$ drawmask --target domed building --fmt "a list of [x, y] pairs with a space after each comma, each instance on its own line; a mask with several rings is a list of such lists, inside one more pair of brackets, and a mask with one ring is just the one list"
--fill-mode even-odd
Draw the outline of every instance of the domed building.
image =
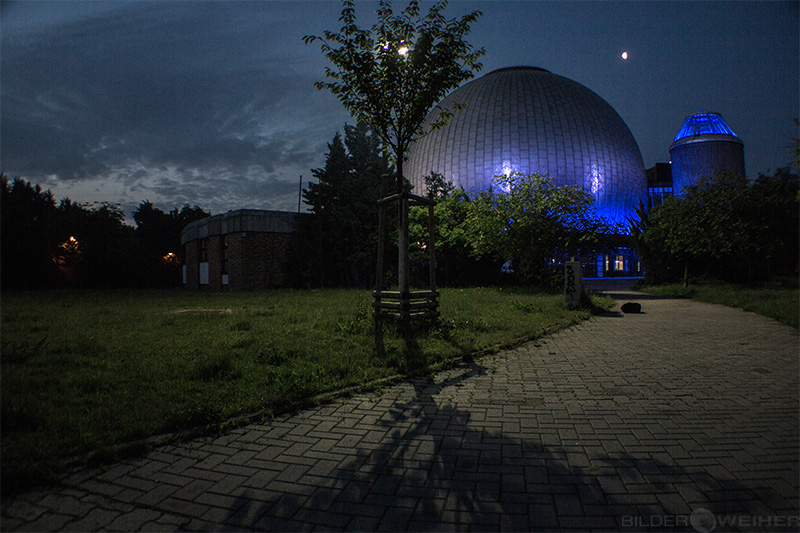
[[680, 195], [685, 187], [697, 184], [702, 178], [709, 177], [720, 171], [730, 171], [745, 176], [744, 153], [744, 144], [717, 113], [699, 112], [686, 118], [682, 126], [674, 138], [669, 150], [674, 194]]
[[[608, 103], [588, 88], [567, 78], [536, 67], [511, 67], [493, 71], [460, 87], [439, 103], [441, 107], [455, 112], [447, 125], [422, 137], [411, 147], [404, 174], [418, 191], [425, 191], [424, 176], [434, 171], [469, 192], [488, 189], [494, 176], [519, 172], [524, 174], [543, 173], [553, 179], [556, 186], [579, 185], [594, 195], [599, 214], [609, 220], [624, 223], [640, 200], [646, 202], [647, 190], [643, 160], [637, 144], [626, 124]], [[431, 122], [439, 111], [434, 110], [426, 121]], [[454, 104], [466, 104], [456, 111]]]
[[[608, 103], [588, 88], [572, 80], [540, 68], [521, 66], [496, 70], [457, 89], [440, 102], [439, 107], [455, 112], [447, 125], [424, 136], [411, 147], [404, 174], [418, 191], [425, 191], [424, 177], [434, 171], [469, 192], [488, 189], [496, 175], [543, 173], [550, 177], [556, 186], [576, 185], [593, 194], [598, 214], [612, 222], [624, 224], [640, 201], [647, 203], [647, 185], [643, 161], [637, 144], [626, 124]], [[614, 253], [583, 258], [586, 276], [637, 276], [641, 274], [640, 261], [632, 250], [620, 249]], [[438, 110], [433, 110], [426, 123], [435, 119]], [[463, 104], [462, 109], [455, 109], [456, 104]]]

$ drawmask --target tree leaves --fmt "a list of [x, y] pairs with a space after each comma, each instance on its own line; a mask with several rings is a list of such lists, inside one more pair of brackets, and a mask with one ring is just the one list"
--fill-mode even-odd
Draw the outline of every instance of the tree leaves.
[[796, 267], [798, 259], [798, 176], [780, 168], [773, 177], [760, 176], [754, 183], [735, 173], [722, 172], [703, 179], [695, 185], [685, 189], [680, 196], [665, 199], [664, 204], [646, 213], [639, 208], [639, 220], [630, 223], [637, 246], [642, 254], [649, 277], [656, 282], [673, 280], [682, 267], [688, 277], [690, 265], [695, 274], [705, 274], [731, 280], [742, 280], [768, 276], [772, 273], [788, 273]]
[[[304, 36], [303, 41], [308, 44], [320, 41], [322, 52], [334, 66], [324, 69], [327, 80], [314, 83], [319, 90], [328, 90], [337, 97], [354, 118], [371, 126], [400, 168], [411, 141], [424, 133], [422, 125], [430, 109], [450, 91], [473, 76], [473, 70], [481, 70], [478, 60], [484, 53], [483, 49], [474, 49], [465, 39], [473, 22], [481, 15], [477, 10], [458, 19], [446, 20], [442, 14], [447, 5], [446, 1], [435, 2], [425, 17], [421, 16], [418, 2], [414, 0], [400, 13], [393, 11], [391, 0], [380, 0], [377, 12], [378, 20], [369, 30], [356, 26], [355, 4], [349, 0], [343, 0], [340, 21], [344, 24], [339, 32], [324, 31], [322, 36]], [[433, 125], [440, 126], [449, 119], [449, 113], [442, 113]]]
[[[605, 236], [623, 232], [622, 228], [611, 225], [597, 216], [593, 206], [593, 197], [581, 188], [572, 186], [554, 187], [551, 179], [539, 174], [528, 175], [514, 174], [494, 177], [492, 189], [478, 192], [472, 198], [462, 190], [455, 190], [440, 176], [435, 175], [428, 178], [429, 189], [435, 192], [437, 203], [434, 210], [437, 222], [437, 249], [446, 254], [458, 254], [460, 250], [467, 249], [474, 260], [489, 259], [495, 262], [495, 272], [507, 259], [511, 259], [523, 282], [536, 282], [544, 278], [544, 262], [558, 253], [588, 253], [602, 247]], [[420, 211], [415, 218], [417, 227], [412, 233], [412, 241], [421, 239], [423, 225]]]

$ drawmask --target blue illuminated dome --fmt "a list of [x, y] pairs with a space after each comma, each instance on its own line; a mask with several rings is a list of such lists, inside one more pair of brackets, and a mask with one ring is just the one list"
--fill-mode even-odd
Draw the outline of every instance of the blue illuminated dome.
[[[606, 101], [586, 87], [570, 79], [533, 67], [514, 67], [496, 70], [457, 89], [439, 103], [442, 108], [452, 110], [455, 114], [447, 125], [419, 139], [411, 148], [404, 173], [418, 191], [425, 191], [424, 176], [434, 171], [470, 192], [489, 188], [493, 176], [518, 172], [547, 174], [557, 186], [577, 184], [594, 195], [599, 214], [615, 222], [625, 222], [625, 217], [633, 215], [633, 207], [647, 198], [645, 171], [638, 145], [623, 120]], [[428, 118], [428, 123], [434, 119], [439, 110], [434, 110]], [[464, 108], [456, 110], [455, 103], [466, 104]]]
[[686, 118], [681, 128], [673, 139], [673, 143], [685, 138], [709, 134], [726, 135], [736, 137], [735, 133], [727, 125], [719, 114], [714, 113], [700, 112]]
[[686, 187], [697, 184], [701, 179], [722, 171], [729, 171], [745, 176], [743, 144], [718, 113], [699, 112], [686, 118], [669, 149], [674, 193], [679, 196]]

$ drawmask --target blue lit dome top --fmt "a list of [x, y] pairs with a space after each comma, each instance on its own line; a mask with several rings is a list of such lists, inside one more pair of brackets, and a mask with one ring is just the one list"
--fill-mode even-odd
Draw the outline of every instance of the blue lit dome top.
[[[512, 67], [496, 70], [463, 85], [439, 102], [441, 108], [451, 110], [454, 114], [447, 125], [420, 138], [411, 146], [404, 172], [406, 178], [421, 192], [425, 191], [424, 176], [434, 171], [469, 192], [489, 189], [495, 176], [513, 173], [533, 174], [537, 172], [548, 175], [556, 186], [576, 185], [593, 194], [599, 214], [612, 221], [624, 223], [640, 200], [646, 200], [646, 181], [642, 157], [636, 142], [624, 121], [605, 100], [583, 85], [567, 78], [537, 67]], [[428, 123], [437, 117], [438, 110], [434, 109], [427, 119]]]
[[744, 144], [723, 120], [719, 114], [701, 111], [686, 118], [669, 149], [674, 193], [680, 196], [687, 187], [695, 185], [702, 179], [723, 171], [730, 171], [745, 177], [744, 154]]
[[686, 118], [682, 126], [673, 140], [675, 142], [689, 137], [693, 137], [701, 135], [726, 135], [738, 138], [728, 125], [724, 121], [718, 113], [700, 112]]

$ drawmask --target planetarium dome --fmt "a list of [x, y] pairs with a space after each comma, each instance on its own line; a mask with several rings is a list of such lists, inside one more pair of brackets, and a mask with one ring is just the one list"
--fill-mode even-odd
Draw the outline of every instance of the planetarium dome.
[[[612, 221], [624, 223], [640, 200], [646, 201], [647, 193], [643, 161], [637, 143], [623, 120], [605, 100], [581, 84], [543, 69], [532, 67], [512, 67], [493, 71], [458, 88], [439, 103], [441, 107], [455, 112], [450, 122], [441, 129], [431, 131], [411, 146], [404, 174], [418, 191], [425, 191], [424, 176], [434, 171], [469, 192], [488, 189], [494, 176], [512, 173], [532, 174], [537, 172], [549, 175], [556, 186], [579, 185], [594, 195], [599, 214]], [[433, 110], [427, 119], [426, 124], [433, 120], [439, 111]], [[467, 104], [461, 109], [454, 109], [456, 103]]]

